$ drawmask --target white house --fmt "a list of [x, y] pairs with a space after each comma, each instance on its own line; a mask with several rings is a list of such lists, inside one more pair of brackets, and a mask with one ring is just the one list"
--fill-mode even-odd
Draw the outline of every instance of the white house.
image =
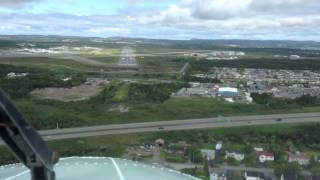
[[299, 55], [290, 55], [289, 58], [291, 60], [297, 60], [301, 58]]
[[17, 73], [11, 72], [9, 73], [8, 73], [6, 77], [9, 79], [20, 77], [24, 77], [28, 75], [28, 73]]
[[72, 78], [70, 77], [66, 77], [68, 78], [63, 78], [62, 81], [66, 82], [72, 80]]
[[260, 163], [265, 163], [267, 161], [274, 161], [274, 154], [271, 152], [258, 152], [257, 155], [258, 153], [258, 158]]
[[222, 148], [222, 142], [218, 142], [215, 147], [216, 150], [221, 150]]
[[210, 175], [210, 180], [227, 180], [227, 178], [225, 174], [223, 173], [213, 173], [211, 174]]
[[259, 152], [263, 152], [263, 148], [259, 147], [254, 147], [254, 151]]
[[238, 161], [240, 161], [244, 160], [245, 155], [243, 153], [237, 152], [236, 151], [230, 152], [226, 151], [225, 159], [232, 158]]
[[208, 160], [208, 161], [216, 159], [215, 158], [215, 150], [203, 149], [201, 149], [202, 156]]
[[310, 163], [310, 158], [309, 156], [305, 154], [300, 152], [296, 152], [295, 154], [293, 153], [288, 153], [288, 162], [298, 162], [298, 164], [302, 166], [309, 165]]

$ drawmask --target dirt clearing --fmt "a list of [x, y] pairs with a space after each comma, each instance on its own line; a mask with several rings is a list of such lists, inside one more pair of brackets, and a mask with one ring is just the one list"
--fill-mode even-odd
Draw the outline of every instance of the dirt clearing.
[[96, 81], [88, 81], [85, 83], [81, 85], [72, 87], [73, 88], [50, 88], [38, 89], [31, 92], [32, 95], [42, 98], [47, 99], [51, 99], [58, 100], [66, 102], [73, 101], [79, 101], [88, 99], [91, 97], [98, 95], [103, 89], [108, 82], [106, 81], [98, 80]]

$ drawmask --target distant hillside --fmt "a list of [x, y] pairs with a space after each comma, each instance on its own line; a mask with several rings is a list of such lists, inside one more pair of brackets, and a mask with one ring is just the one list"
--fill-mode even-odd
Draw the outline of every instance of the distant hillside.
[[190, 49], [195, 48], [201, 48], [210, 49], [219, 47], [242, 48], [292, 48], [320, 50], [320, 42], [312, 41], [298, 41], [276, 40], [226, 40], [222, 39], [212, 40], [202, 39], [180, 40], [156, 39], [137, 38], [115, 37], [104, 38], [96, 37], [87, 37], [65, 36], [48, 36], [26, 35], [0, 35], [0, 47], [4, 45], [9, 46], [14, 46], [18, 43], [23, 43], [27, 42], [34, 43], [55, 43], [59, 44], [78, 43], [110, 43], [147, 44], [151, 44], [171, 46], [174, 47]]

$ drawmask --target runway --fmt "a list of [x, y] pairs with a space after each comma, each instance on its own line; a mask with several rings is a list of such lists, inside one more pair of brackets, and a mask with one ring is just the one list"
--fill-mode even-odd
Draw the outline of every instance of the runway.
[[121, 66], [132, 67], [137, 66], [137, 63], [135, 58], [134, 51], [132, 48], [128, 47], [125, 47], [121, 50], [121, 54], [118, 65]]

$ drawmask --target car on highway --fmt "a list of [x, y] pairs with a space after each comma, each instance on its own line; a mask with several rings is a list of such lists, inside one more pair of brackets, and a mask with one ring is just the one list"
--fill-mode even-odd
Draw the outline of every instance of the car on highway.
[[279, 122], [283, 120], [282, 118], [278, 118], [275, 120]]
[[166, 129], [162, 126], [161, 126], [157, 129], [161, 130]]

